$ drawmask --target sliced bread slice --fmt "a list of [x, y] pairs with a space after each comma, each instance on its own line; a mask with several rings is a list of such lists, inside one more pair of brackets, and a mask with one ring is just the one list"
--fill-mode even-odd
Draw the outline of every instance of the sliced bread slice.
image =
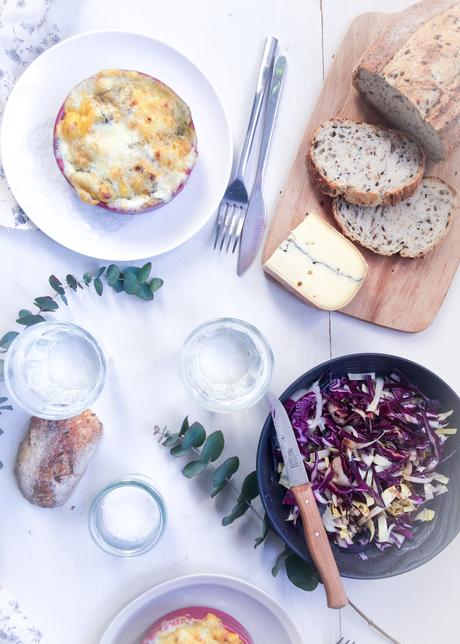
[[413, 258], [423, 256], [435, 247], [446, 234], [452, 219], [456, 202], [456, 190], [440, 179], [425, 176], [413, 196], [394, 206], [361, 207], [351, 204], [341, 197], [333, 200], [333, 214], [343, 233], [351, 239], [380, 255], [391, 255], [399, 253], [403, 257]]
[[322, 192], [331, 196], [343, 196], [350, 203], [365, 206], [396, 204], [413, 194], [423, 178], [425, 163], [425, 154], [417, 143], [398, 131], [374, 125], [339, 119], [332, 119], [322, 124], [313, 134], [307, 156], [306, 163], [313, 181]]

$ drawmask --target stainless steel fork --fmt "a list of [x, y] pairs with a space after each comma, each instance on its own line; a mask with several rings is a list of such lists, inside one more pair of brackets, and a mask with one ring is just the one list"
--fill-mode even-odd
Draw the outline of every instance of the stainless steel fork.
[[249, 200], [248, 191], [245, 184], [245, 176], [250, 153], [266, 89], [270, 81], [278, 40], [273, 37], [269, 37], [266, 42], [258, 78], [257, 85], [249, 122], [236, 175], [227, 188], [219, 206], [217, 220], [214, 244], [214, 249], [222, 250], [225, 244], [227, 253], [233, 242], [232, 252], [235, 251], [239, 235], [237, 235], [238, 222], [242, 222]]

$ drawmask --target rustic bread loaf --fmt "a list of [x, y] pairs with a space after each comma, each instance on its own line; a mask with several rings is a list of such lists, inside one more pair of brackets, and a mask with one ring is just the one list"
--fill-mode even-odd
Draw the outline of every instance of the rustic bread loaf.
[[451, 0], [425, 0], [410, 7], [395, 17], [364, 54], [353, 74], [353, 84], [368, 102], [378, 109], [393, 125], [408, 133], [422, 145], [432, 160], [439, 161], [460, 142], [460, 2]]
[[413, 193], [422, 179], [425, 165], [425, 155], [418, 144], [399, 132], [378, 126], [341, 119], [332, 119], [322, 124], [313, 134], [306, 161], [313, 181], [322, 192], [331, 196], [343, 196], [351, 203], [368, 206], [395, 204]]
[[102, 433], [102, 425], [95, 414], [88, 410], [78, 416], [64, 420], [46, 420], [32, 417], [29, 430], [19, 447], [16, 463], [15, 474], [21, 491], [25, 498], [34, 504], [49, 508], [59, 506], [66, 502], [85, 470], [89, 461], [95, 450]]
[[456, 191], [442, 180], [426, 176], [414, 195], [403, 202], [394, 206], [362, 207], [350, 204], [344, 198], [336, 198], [333, 203], [333, 214], [341, 229], [348, 237], [378, 254], [385, 255], [399, 254], [404, 257], [420, 257], [434, 248], [446, 234], [454, 212], [456, 197]]

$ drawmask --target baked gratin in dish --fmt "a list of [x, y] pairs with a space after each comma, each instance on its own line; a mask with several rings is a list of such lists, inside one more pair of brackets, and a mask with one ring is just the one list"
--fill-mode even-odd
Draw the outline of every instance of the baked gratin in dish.
[[[233, 618], [221, 611], [214, 610], [210, 612], [202, 608], [195, 607], [179, 611], [173, 611], [156, 622], [150, 627], [142, 640], [142, 644], [252, 644], [252, 640], [241, 625]], [[231, 622], [231, 626], [225, 622]]]
[[54, 129], [54, 152], [60, 170], [83, 202], [123, 213], [138, 213], [147, 211], [167, 203], [184, 187], [197, 159], [197, 138], [190, 110], [185, 102], [168, 86], [147, 74], [131, 70], [107, 69], [99, 72], [75, 86], [65, 100], [58, 114]]

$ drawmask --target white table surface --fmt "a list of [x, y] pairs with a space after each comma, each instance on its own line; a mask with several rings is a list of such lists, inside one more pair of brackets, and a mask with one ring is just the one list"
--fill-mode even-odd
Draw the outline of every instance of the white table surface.
[[[57, 315], [83, 325], [101, 339], [112, 359], [109, 383], [94, 408], [105, 425], [105, 434], [97, 454], [70, 501], [61, 508], [46, 511], [31, 505], [22, 498], [13, 479], [16, 448], [28, 425], [28, 417], [19, 411], [2, 416], [1, 456], [0, 583], [13, 593], [53, 644], [96, 644], [108, 621], [131, 599], [162, 580], [189, 573], [210, 572], [233, 575], [257, 584], [285, 607], [303, 634], [305, 644], [334, 644], [342, 634], [360, 644], [384, 642], [348, 608], [336, 613], [326, 608], [322, 586], [310, 594], [294, 588], [282, 573], [274, 580], [269, 571], [282, 544], [276, 539], [254, 551], [253, 539], [259, 532], [258, 520], [250, 514], [225, 529], [219, 519], [234, 502], [230, 494], [212, 503], [198, 480], [190, 482], [180, 475], [180, 464], [154, 442], [151, 431], [155, 423], [176, 428], [186, 413], [209, 429], [223, 428], [227, 441], [226, 453], [242, 456], [241, 476], [254, 468], [257, 442], [265, 411], [263, 405], [233, 416], [214, 415], [199, 408], [182, 389], [178, 373], [178, 354], [184, 337], [199, 323], [218, 316], [235, 316], [256, 324], [270, 340], [277, 361], [272, 388], [279, 393], [298, 375], [329, 357], [359, 351], [381, 351], [409, 357], [434, 370], [456, 389], [460, 390], [458, 325], [460, 282], [458, 274], [432, 327], [416, 336], [390, 331], [334, 313], [330, 315], [310, 308], [265, 279], [257, 261], [243, 278], [236, 277], [233, 259], [216, 256], [210, 249], [212, 223], [185, 246], [154, 260], [154, 273], [166, 281], [155, 302], [147, 303], [106, 291], [100, 299], [93, 292], [71, 296], [71, 306]], [[224, 0], [98, 0], [55, 0], [54, 15], [65, 36], [100, 28], [120, 28], [145, 32], [184, 51], [205, 71], [222, 97], [236, 143], [241, 141], [246, 126], [260, 53], [266, 34], [277, 35], [289, 66], [266, 182], [270, 216], [282, 188], [326, 71], [352, 17], [366, 10], [395, 11], [411, 4], [408, 0]], [[406, 644], [427, 644], [456, 641], [458, 588], [455, 573], [460, 563], [460, 542], [458, 538], [432, 562], [401, 577], [372, 582], [345, 580], [347, 592], [362, 609]], [[150, 553], [133, 560], [114, 559], [95, 548], [87, 532], [86, 517], [91, 498], [106, 482], [132, 471], [150, 474], [163, 492], [169, 509], [169, 524], [162, 542]], [[95, 261], [63, 249], [39, 232], [9, 232], [0, 228], [0, 255], [2, 263], [0, 330], [10, 330], [18, 309], [27, 306], [35, 296], [48, 293], [48, 274], [82, 273], [99, 265]]]

